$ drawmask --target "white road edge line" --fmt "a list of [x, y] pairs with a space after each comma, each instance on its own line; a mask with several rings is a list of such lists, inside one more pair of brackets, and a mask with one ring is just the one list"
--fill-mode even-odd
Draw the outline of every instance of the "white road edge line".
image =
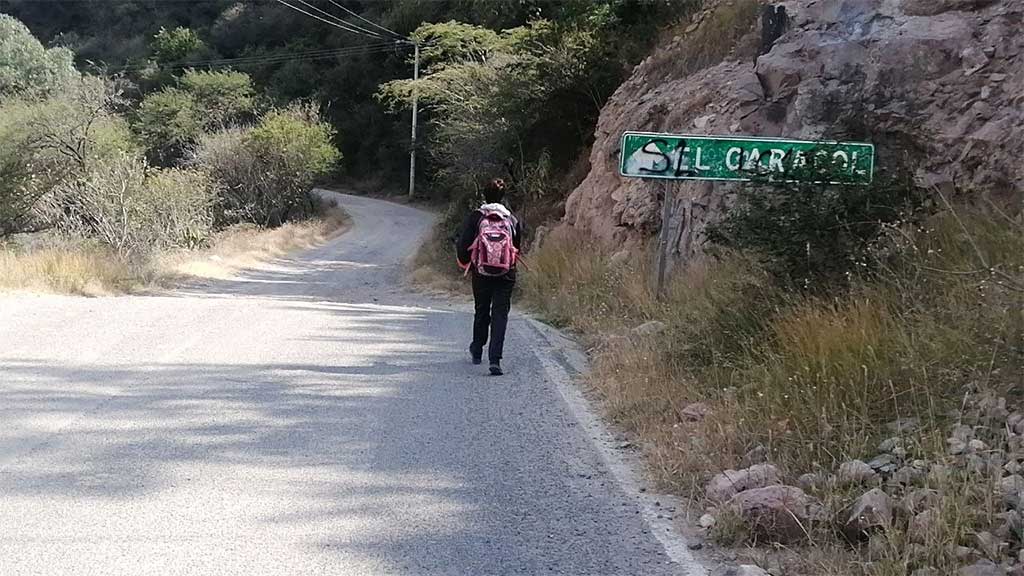
[[[573, 373], [584, 374], [587, 368], [587, 359], [574, 342], [561, 334], [555, 329], [524, 315], [520, 315], [549, 346], [545, 349], [532, 339], [526, 338], [540, 363], [575, 418], [624, 492], [638, 504], [644, 521], [653, 536], [662, 544], [669, 559], [682, 567], [688, 576], [706, 576], [709, 571], [691, 555], [685, 538], [677, 531], [672, 521], [664, 516], [665, 508], [674, 507], [679, 514], [685, 509], [678, 497], [641, 491], [638, 471], [614, 448], [615, 438], [594, 411], [577, 386], [573, 383], [574, 375], [551, 352], [559, 353]], [[662, 507], [656, 506], [654, 502], [662, 502]]]

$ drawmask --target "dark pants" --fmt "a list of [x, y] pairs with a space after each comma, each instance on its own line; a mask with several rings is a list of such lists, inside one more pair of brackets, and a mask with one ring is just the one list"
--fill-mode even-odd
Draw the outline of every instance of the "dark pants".
[[490, 330], [490, 343], [488, 351], [489, 362], [496, 363], [501, 361], [510, 305], [511, 295], [516, 281], [503, 277], [491, 277], [483, 276], [473, 273], [472, 283], [475, 305], [473, 336], [471, 350], [474, 355], [482, 355], [483, 347], [488, 341], [488, 330]]

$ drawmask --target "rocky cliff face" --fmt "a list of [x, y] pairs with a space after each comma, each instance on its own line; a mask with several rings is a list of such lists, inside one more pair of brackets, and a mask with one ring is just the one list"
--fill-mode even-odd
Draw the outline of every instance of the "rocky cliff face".
[[[672, 201], [669, 249], [679, 262], [701, 255], [706, 225], [722, 215], [736, 184], [702, 182], [671, 182], [629, 179], [617, 175], [621, 134], [628, 130], [698, 134], [735, 134], [810, 139], [864, 139], [875, 143], [880, 167], [893, 167], [898, 159], [909, 158], [920, 184], [977, 193], [1015, 195], [1024, 191], [1024, 0], [790, 0], [769, 3], [785, 9], [789, 22], [778, 39], [768, 38], [756, 59], [738, 56], [692, 74], [666, 77], [664, 63], [689, 49], [685, 35], [641, 63], [603, 109], [591, 158], [591, 173], [567, 200], [565, 222], [612, 243], [638, 244], [661, 226], [661, 201], [667, 195]], [[695, 31], [706, 12], [688, 30]]]

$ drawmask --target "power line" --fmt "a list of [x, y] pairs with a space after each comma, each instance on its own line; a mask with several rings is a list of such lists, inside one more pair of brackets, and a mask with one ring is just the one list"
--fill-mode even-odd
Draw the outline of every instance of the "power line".
[[345, 7], [336, 1], [334, 0], [327, 0], [332, 4], [349, 14], [360, 20], [397, 38], [402, 40], [409, 41], [409, 39], [394, 31], [376, 23]]
[[340, 17], [328, 11], [322, 9], [304, 0], [295, 0], [302, 4], [323, 14], [336, 21], [342, 25], [352, 29], [353, 32], [386, 40], [387, 38], [374, 31], [365, 28], [347, 21]]
[[[326, 59], [348, 55], [359, 55], [389, 52], [400, 47], [392, 44], [371, 44], [371, 45], [283, 54], [274, 54], [255, 56], [172, 63], [157, 66], [164, 69], [176, 69], [239, 65], [240, 66], [283, 63], [285, 62]], [[153, 65], [148, 63], [144, 64], [129, 65], [113, 69], [112, 71], [120, 72], [145, 69]]]
[[306, 11], [283, 0], [275, 0], [279, 3], [291, 9], [316, 19], [320, 21], [349, 32], [368, 36], [382, 40], [388, 39], [378, 34], [355, 26], [346, 22], [337, 16], [316, 7], [302, 0], [297, 0], [301, 3], [328, 16], [331, 20], [322, 17]]

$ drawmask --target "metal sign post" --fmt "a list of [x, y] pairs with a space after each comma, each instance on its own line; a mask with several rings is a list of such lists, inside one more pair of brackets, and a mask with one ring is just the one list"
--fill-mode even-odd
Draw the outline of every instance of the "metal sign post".
[[[621, 140], [620, 175], [628, 177], [669, 180], [704, 180], [709, 187], [716, 181], [777, 183], [788, 182], [851, 185], [868, 185], [872, 183], [874, 168], [874, 146], [870, 144], [731, 136], [708, 136], [638, 132], [626, 132]], [[671, 186], [666, 183], [663, 187], [662, 218], [655, 259], [654, 283], [658, 298], [663, 296], [669, 257], [669, 239], [675, 196]]]

